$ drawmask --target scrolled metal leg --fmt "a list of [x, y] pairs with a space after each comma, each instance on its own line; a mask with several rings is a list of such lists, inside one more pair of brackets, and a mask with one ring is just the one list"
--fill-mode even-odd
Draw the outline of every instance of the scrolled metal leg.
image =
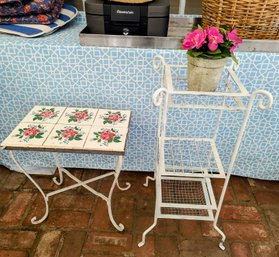
[[119, 185], [119, 181], [117, 179], [116, 184], [119, 189], [119, 190], [124, 191], [128, 190], [131, 186], [131, 183], [127, 182], [125, 183], [126, 185], [126, 187], [122, 187]]
[[149, 180], [155, 181], [155, 177], [147, 176], [146, 179], [145, 183], [143, 184], [146, 188], [147, 186], [148, 188]]
[[216, 224], [214, 221], [213, 225], [214, 229], [222, 236], [222, 238], [219, 244], [219, 248], [222, 250], [225, 250], [224, 242], [225, 242], [226, 237], [225, 235]]
[[62, 185], [63, 181], [64, 181], [63, 176], [63, 170], [61, 168], [61, 164], [60, 166], [59, 160], [57, 154], [58, 153], [53, 153], [54, 159], [55, 159], [56, 165], [58, 168], [59, 175], [59, 179], [56, 178], [58, 177], [54, 177], [53, 180], [53, 182], [58, 185]]
[[142, 241], [138, 243], [138, 247], [142, 247], [145, 243], [145, 239], [147, 234], [155, 227], [157, 223], [157, 219], [156, 215], [155, 215], [153, 224], [143, 232], [142, 237]]
[[117, 158], [115, 172], [114, 176], [114, 180], [111, 187], [108, 197], [107, 202], [106, 200], [107, 204], [109, 217], [111, 222], [118, 231], [123, 231], [124, 229], [124, 225], [120, 223], [118, 225], [115, 221], [113, 217], [111, 206], [111, 202], [112, 194], [116, 184], [118, 183], [118, 178], [121, 170], [122, 164], [122, 156], [118, 156]]
[[10, 156], [11, 158], [14, 162], [20, 171], [22, 171], [26, 176], [36, 187], [39, 191], [43, 197], [45, 203], [45, 207], [46, 207], [45, 213], [41, 219], [37, 220], [37, 217], [35, 216], [31, 219], [31, 223], [34, 224], [38, 224], [44, 221], [47, 217], [49, 212], [48, 203], [48, 198], [46, 194], [45, 194], [41, 188], [33, 179], [27, 172], [19, 163], [14, 156], [12, 151], [10, 151]]

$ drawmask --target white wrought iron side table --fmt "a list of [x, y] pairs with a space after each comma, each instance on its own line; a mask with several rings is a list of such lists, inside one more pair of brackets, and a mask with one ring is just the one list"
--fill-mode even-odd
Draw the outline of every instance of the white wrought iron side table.
[[[153, 95], [153, 104], [159, 107], [159, 111], [156, 152], [154, 177], [147, 177], [144, 186], [148, 186], [149, 180], [155, 180], [156, 186], [156, 192], [155, 211], [153, 224], [145, 230], [142, 236], [142, 241], [138, 244], [139, 248], [144, 245], [146, 235], [156, 226], [158, 218], [165, 218], [199, 220], [213, 221], [213, 227], [222, 237], [219, 247], [223, 250], [225, 249], [224, 243], [226, 236], [217, 224], [224, 197], [245, 130], [257, 94], [268, 98], [265, 104], [261, 98], [257, 107], [263, 110], [270, 108], [273, 101], [272, 95], [264, 90], [257, 90], [251, 94], [247, 91], [234, 72], [235, 66], [226, 67], [224, 74], [216, 92], [187, 91], [187, 67], [183, 65], [168, 65], [162, 56], [156, 56], [153, 61], [154, 70], [161, 71], [161, 86]], [[212, 178], [224, 180], [223, 188], [220, 197], [216, 200], [211, 183]], [[240, 122], [237, 128], [232, 123], [232, 128], [228, 128], [222, 124], [222, 119], [231, 114]], [[225, 139], [233, 147], [227, 156], [220, 147]], [[220, 138], [220, 131], [227, 131], [228, 135], [232, 135], [231, 131], [235, 132], [234, 138]]]
[[[130, 183], [126, 183], [125, 187], [120, 186], [118, 180], [121, 171], [124, 152], [126, 145], [131, 112], [124, 110], [110, 110], [102, 109], [61, 107], [49, 106], [35, 106], [4, 141], [1, 143], [1, 149], [10, 150], [10, 156], [20, 171], [22, 171], [35, 186], [43, 196], [46, 208], [45, 213], [39, 220], [34, 216], [31, 220], [32, 224], [37, 224], [42, 222], [47, 218], [49, 210], [48, 201], [49, 197], [80, 186], [83, 187], [95, 195], [102, 198], [107, 203], [109, 217], [111, 222], [117, 230], [122, 231], [124, 228], [123, 224], [117, 224], [114, 219], [112, 212], [111, 202], [112, 196], [115, 186], [124, 191], [130, 188]], [[28, 172], [19, 162], [16, 158], [12, 150], [37, 151], [42, 151], [53, 152], [54, 160], [58, 169], [59, 178], [54, 177], [53, 182], [58, 185], [62, 185], [63, 181], [63, 175], [65, 174], [75, 181], [75, 184], [58, 189], [48, 193], [45, 193]], [[57, 152], [83, 153], [98, 154], [108, 154], [116, 156], [116, 163], [115, 170], [84, 181], [82, 181], [73, 175], [66, 169], [61, 167]], [[113, 175], [114, 177], [108, 196], [101, 193], [92, 188], [88, 183], [108, 177]]]

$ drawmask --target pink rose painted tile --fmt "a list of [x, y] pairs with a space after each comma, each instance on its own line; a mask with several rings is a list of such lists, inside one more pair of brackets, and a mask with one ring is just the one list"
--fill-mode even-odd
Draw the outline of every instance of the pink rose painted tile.
[[27, 147], [42, 146], [44, 142], [48, 136], [51, 132], [54, 126], [54, 124], [49, 124], [29, 123], [20, 123], [13, 131], [4, 141], [2, 144], [4, 146], [25, 147]]
[[113, 127], [93, 126], [90, 131], [84, 147], [87, 149], [91, 150], [95, 150], [118, 152], [123, 152], [125, 147], [125, 145], [128, 129], [126, 128]]
[[97, 114], [98, 110], [99, 109], [85, 108], [75, 108], [69, 107], [71, 108], [66, 108], [66, 109], [61, 117], [58, 122], [58, 123], [63, 124], [67, 124], [76, 125], [74, 124], [81, 125], [92, 125]]
[[65, 107], [45, 106], [35, 106], [26, 116], [23, 120], [22, 122], [27, 122], [46, 123], [50, 123], [54, 124], [57, 123], [57, 122], [63, 113], [66, 108]]
[[45, 141], [44, 146], [46, 148], [50, 147], [55, 148], [65, 148], [82, 149], [87, 136], [90, 129], [90, 126], [89, 126], [67, 125], [57, 124], [53, 129], [47, 140]]
[[96, 126], [106, 126], [113, 127], [115, 126], [120, 127], [127, 128], [129, 123], [130, 117], [130, 111], [116, 110], [112, 110], [100, 109], [95, 120], [93, 125]]

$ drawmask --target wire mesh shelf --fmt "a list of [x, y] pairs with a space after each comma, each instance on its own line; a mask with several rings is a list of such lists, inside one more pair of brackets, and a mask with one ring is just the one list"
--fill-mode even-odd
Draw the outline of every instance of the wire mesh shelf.
[[161, 192], [160, 215], [165, 218], [186, 219], [213, 220], [214, 216], [212, 211], [217, 208], [212, 187], [211, 184], [210, 179], [202, 178], [185, 178], [163, 177], [161, 180]]
[[195, 177], [206, 177], [225, 178], [225, 174], [224, 169], [217, 150], [215, 143], [213, 139], [199, 138], [174, 138], [166, 137], [164, 141], [164, 145], [162, 147], [162, 156], [160, 156], [159, 161], [160, 163], [164, 163], [164, 168], [160, 171], [162, 175], [182, 176]]

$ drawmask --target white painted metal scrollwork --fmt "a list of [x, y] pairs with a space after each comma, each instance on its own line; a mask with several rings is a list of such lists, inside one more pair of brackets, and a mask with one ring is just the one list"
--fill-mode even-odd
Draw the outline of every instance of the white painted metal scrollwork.
[[[271, 108], [273, 100], [272, 94], [264, 90], [258, 90], [250, 94], [245, 88], [234, 71], [238, 66], [234, 64], [226, 68], [227, 75], [224, 79], [222, 91], [212, 92], [202, 92], [181, 90], [181, 87], [175, 88], [174, 84], [185, 70], [185, 65], [168, 65], [161, 56], [156, 56], [153, 61], [153, 65], [156, 70], [162, 69], [161, 87], [154, 92], [152, 99], [155, 106], [159, 107], [157, 139], [154, 178], [147, 176], [144, 186], [148, 186], [149, 179], [156, 180], [156, 195], [154, 219], [153, 224], [143, 232], [141, 242], [137, 245], [140, 247], [144, 245], [146, 236], [156, 225], [158, 218], [193, 219], [213, 221], [213, 227], [220, 234], [221, 238], [219, 245], [220, 249], [225, 250], [224, 242], [226, 237], [222, 230], [217, 226], [218, 219], [226, 191], [242, 141], [252, 108], [257, 96], [261, 97], [258, 102], [258, 108], [265, 110]], [[208, 137], [180, 137], [176, 135], [172, 135], [170, 130], [166, 130], [168, 118], [167, 115], [173, 115], [175, 108], [180, 108], [188, 109], [187, 114], [191, 115], [192, 109], [203, 109], [214, 110], [215, 114], [213, 122], [216, 125], [208, 127]], [[236, 141], [233, 147], [231, 156], [225, 167], [221, 159], [216, 146], [217, 137], [224, 110], [229, 111], [241, 111], [243, 115]], [[211, 184], [211, 178], [216, 178], [225, 179], [220, 197], [217, 202]], [[204, 103], [190, 103], [192, 99], [204, 100], [204, 95], [211, 100]], [[182, 100], [184, 96], [187, 101], [176, 103], [175, 99], [178, 95]], [[177, 185], [186, 187], [180, 192], [177, 191]], [[186, 149], [190, 154], [185, 157], [181, 153]], [[199, 152], [204, 153], [204, 159], [198, 156]], [[189, 143], [184, 147], [183, 142]], [[183, 69], [178, 71], [174, 69]], [[219, 101], [215, 100], [219, 97]], [[166, 152], [169, 156], [165, 156]], [[197, 125], [202, 126], [202, 123]], [[167, 111], [171, 108], [170, 112]]]

